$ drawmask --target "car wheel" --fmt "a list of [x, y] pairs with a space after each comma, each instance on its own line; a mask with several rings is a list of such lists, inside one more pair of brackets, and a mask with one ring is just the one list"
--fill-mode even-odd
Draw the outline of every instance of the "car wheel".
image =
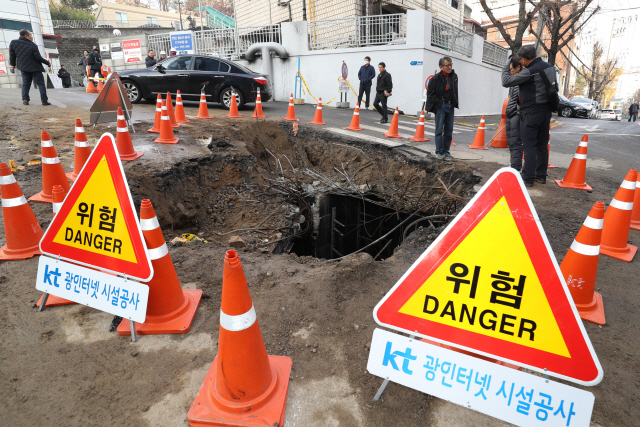
[[568, 107], [566, 107], [561, 110], [561, 114], [563, 117], [570, 118], [572, 115], [572, 109]]
[[129, 98], [132, 103], [139, 103], [142, 98], [142, 92], [139, 86], [135, 82], [128, 80], [124, 80], [126, 81], [122, 82], [125, 89]]
[[245, 102], [244, 97], [241, 92], [232, 86], [226, 88], [221, 92], [220, 97], [220, 102], [225, 108], [229, 109], [231, 103], [232, 95], [235, 94], [238, 107], [239, 109], [243, 106]]

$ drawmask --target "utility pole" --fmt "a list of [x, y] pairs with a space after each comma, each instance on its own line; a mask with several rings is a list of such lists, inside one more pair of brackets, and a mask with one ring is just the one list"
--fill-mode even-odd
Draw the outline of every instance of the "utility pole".
[[201, 0], [198, 0], [199, 7], [200, 19], [201, 31], [205, 30], [203, 28], [203, 26], [202, 16], [203, 12], [201, 2]]
[[536, 39], [535, 48], [536, 46], [536, 56], [540, 57], [542, 53], [542, 48], [540, 45], [540, 41], [542, 38], [544, 26], [544, 21], [546, 18], [546, 9], [543, 5], [538, 11], [536, 32], [538, 36]]
[[302, 0], [302, 12], [303, 16], [302, 17], [303, 21], [305, 21], [307, 20], [306, 9], [306, 0]]
[[181, 4], [180, 0], [176, 0], [176, 3], [178, 7], [179, 11], [180, 26], [180, 30], [183, 30], [182, 17], [181, 12], [182, 6], [182, 2]]

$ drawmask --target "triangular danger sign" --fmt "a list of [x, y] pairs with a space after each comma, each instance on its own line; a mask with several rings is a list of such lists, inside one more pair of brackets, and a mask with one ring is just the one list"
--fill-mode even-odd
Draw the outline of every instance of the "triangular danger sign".
[[584, 328], [530, 198], [518, 173], [509, 167], [498, 170], [431, 246], [418, 259], [374, 309], [374, 318], [380, 325], [495, 358], [585, 385], [595, 385], [602, 380], [602, 369]]
[[45, 254], [79, 264], [146, 281], [152, 278], [153, 270], [137, 217], [113, 136], [106, 132], [101, 137], [40, 242], [40, 249]]

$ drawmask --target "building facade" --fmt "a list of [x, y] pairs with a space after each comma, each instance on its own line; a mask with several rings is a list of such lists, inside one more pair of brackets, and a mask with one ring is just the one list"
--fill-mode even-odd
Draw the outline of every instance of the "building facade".
[[[145, 26], [150, 27], [154, 26], [167, 27], [173, 27], [180, 22], [180, 14], [175, 12], [165, 12], [150, 8], [132, 6], [115, 2], [110, 2], [98, 0], [94, 9], [94, 14], [96, 18], [96, 25], [112, 25], [117, 27], [121, 24], [126, 27], [136, 27]], [[185, 13], [181, 17], [186, 20]]]

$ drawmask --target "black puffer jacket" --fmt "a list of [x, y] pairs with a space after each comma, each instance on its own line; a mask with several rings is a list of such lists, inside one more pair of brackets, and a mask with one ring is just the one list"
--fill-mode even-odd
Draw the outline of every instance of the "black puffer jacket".
[[[429, 81], [427, 93], [427, 99], [425, 111], [434, 113], [439, 110], [443, 103], [443, 96], [446, 89], [447, 81], [441, 70]], [[459, 108], [458, 99], [459, 101], [458, 92], [458, 78], [456, 73], [452, 70], [449, 81], [451, 81], [454, 99], [453, 104], [454, 108]]]
[[510, 144], [519, 143], [521, 142], [520, 133], [520, 116], [517, 109], [519, 96], [519, 90], [518, 86], [511, 87], [511, 93], [506, 110], [506, 127], [507, 139]]
[[33, 42], [25, 37], [20, 36], [18, 40], [12, 40], [9, 47], [10, 53], [10, 57], [9, 61], [11, 66], [16, 66], [21, 72], [43, 72], [45, 71], [42, 64], [50, 65], [49, 61], [48, 61], [40, 55], [37, 45]]

